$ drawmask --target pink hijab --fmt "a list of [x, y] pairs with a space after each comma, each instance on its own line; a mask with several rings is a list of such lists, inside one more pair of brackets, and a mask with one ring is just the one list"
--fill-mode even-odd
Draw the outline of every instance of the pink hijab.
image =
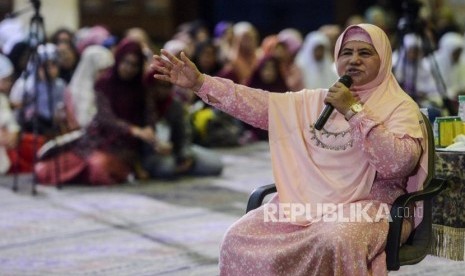
[[[328, 89], [304, 90], [299, 92], [282, 94], [270, 93], [269, 118], [270, 148], [273, 164], [273, 171], [279, 195], [280, 203], [294, 203], [310, 205], [310, 216], [298, 217], [295, 224], [306, 225], [322, 217], [317, 217], [315, 204], [323, 203], [342, 204], [354, 202], [368, 198], [376, 175], [376, 169], [368, 161], [364, 153], [360, 149], [364, 145], [354, 145], [343, 150], [332, 150], [319, 146], [315, 139], [316, 135], [330, 143], [336, 143], [343, 138], [347, 140], [347, 135], [339, 138], [323, 135], [317, 132], [313, 137], [309, 126], [314, 124], [324, 107], [323, 101]], [[368, 24], [360, 24], [348, 27], [339, 37], [335, 46], [335, 56], [337, 60], [347, 32], [354, 28], [361, 28], [367, 33], [381, 60], [380, 69], [376, 78], [363, 86], [352, 86], [351, 90], [357, 93], [368, 112], [397, 137], [408, 136], [421, 139], [423, 152], [419, 167], [408, 180], [407, 192], [420, 190], [427, 173], [427, 161], [426, 132], [418, 106], [401, 88], [391, 72], [392, 51], [386, 34], [378, 27]], [[348, 129], [349, 125], [341, 114], [335, 111], [330, 117], [325, 127], [330, 132], [340, 132]], [[322, 103], [316, 107], [315, 102]]]

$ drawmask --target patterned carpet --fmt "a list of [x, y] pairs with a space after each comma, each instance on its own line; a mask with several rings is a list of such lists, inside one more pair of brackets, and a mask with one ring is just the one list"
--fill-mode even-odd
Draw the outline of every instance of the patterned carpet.
[[[268, 152], [266, 143], [258, 143], [247, 147], [221, 150], [226, 167], [221, 177], [185, 178], [172, 182], [157, 181], [122, 185], [113, 187], [87, 187], [78, 185], [66, 187], [60, 190], [53, 187], [38, 186], [38, 195], [31, 196], [31, 175], [19, 176], [19, 192], [11, 191], [13, 179], [9, 177], [0, 178], [0, 275], [187, 275], [219, 275], [217, 266], [220, 242], [226, 229], [243, 214], [248, 195], [253, 188], [270, 183], [272, 179]], [[400, 271], [389, 273], [394, 275], [464, 275], [465, 263], [429, 256], [422, 262], [414, 266], [402, 267]]]

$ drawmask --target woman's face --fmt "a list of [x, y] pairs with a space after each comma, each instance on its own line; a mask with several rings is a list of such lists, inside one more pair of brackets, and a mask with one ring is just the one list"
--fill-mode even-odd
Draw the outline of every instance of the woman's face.
[[0, 78], [0, 93], [4, 93], [4, 94], [8, 95], [12, 87], [13, 83], [13, 75], [8, 76], [3, 78]]
[[101, 77], [102, 77], [106, 70], [107, 70], [111, 67], [106, 67], [108, 68], [103, 68], [96, 71], [95, 74], [94, 79], [97, 80]]
[[61, 43], [57, 45], [58, 57], [58, 62], [61, 68], [69, 69], [73, 68], [76, 64], [78, 60], [78, 57], [76, 53], [75, 53], [70, 45], [65, 43]]
[[276, 81], [278, 72], [277, 72], [275, 63], [271, 60], [267, 60], [263, 65], [260, 71], [260, 76], [263, 82], [268, 84]]
[[417, 61], [420, 57], [420, 48], [418, 47], [412, 47], [407, 49], [406, 56], [407, 60], [413, 62]]
[[208, 46], [200, 53], [199, 58], [199, 67], [203, 68], [204, 70], [207, 69], [209, 70], [215, 67], [216, 63], [216, 51], [214, 47], [212, 46]]
[[126, 80], [130, 80], [134, 78], [139, 72], [140, 68], [140, 64], [141, 60], [139, 60], [138, 56], [134, 54], [126, 54], [122, 59], [118, 66], [118, 73], [121, 79]]
[[452, 53], [452, 62], [453, 64], [457, 64], [459, 62], [462, 51], [462, 48], [459, 48], [455, 49]]
[[337, 61], [337, 69], [341, 76], [342, 75], [346, 74], [352, 77], [353, 83], [358, 86], [366, 84], [375, 79], [379, 71], [381, 63], [380, 57], [372, 45], [368, 43], [359, 41], [348, 41], [341, 49]]
[[60, 71], [59, 67], [56, 61], [52, 61], [48, 60], [50, 61], [46, 61], [39, 67], [39, 71], [38, 73], [41, 80], [46, 80], [47, 78], [45, 70], [47, 70], [48, 77], [52, 80], [56, 79], [59, 75]]
[[325, 46], [323, 45], [317, 45], [313, 50], [313, 52], [314, 60], [318, 62], [322, 61], [324, 57], [325, 51]]

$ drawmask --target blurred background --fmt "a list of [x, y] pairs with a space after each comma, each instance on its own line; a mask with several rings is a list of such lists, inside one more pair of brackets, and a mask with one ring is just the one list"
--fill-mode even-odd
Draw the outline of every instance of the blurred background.
[[[396, 23], [400, 17], [404, 16], [405, 10], [401, 5], [413, 1], [397, 0], [392, 1], [384, 0], [347, 0], [343, 1], [295, 0], [146, 0], [69, 0], [63, 1], [41, 0], [41, 13], [45, 20], [46, 30], [49, 35], [59, 28], [66, 27], [76, 30], [81, 27], [99, 24], [105, 25], [111, 32], [117, 35], [122, 35], [125, 29], [136, 26], [146, 29], [154, 41], [160, 42], [168, 40], [176, 31], [177, 27], [186, 22], [199, 19], [205, 22], [211, 30], [217, 22], [225, 20], [234, 22], [248, 21], [255, 25], [262, 36], [278, 32], [285, 28], [295, 28], [305, 34], [325, 24], [333, 24], [344, 25], [350, 17], [357, 14], [364, 16], [370, 12], [369, 8], [375, 6], [382, 7], [386, 14], [387, 25], [391, 28], [396, 28]], [[455, 0], [421, 0], [422, 5], [420, 16], [437, 23], [441, 20], [441, 16], [453, 17], [462, 28], [465, 24], [465, 18], [457, 15], [465, 13], [465, 1]], [[31, 6], [31, 0], [0, 0], [0, 14], [2, 18], [11, 13]], [[32, 9], [18, 17], [27, 24], [33, 12]]]

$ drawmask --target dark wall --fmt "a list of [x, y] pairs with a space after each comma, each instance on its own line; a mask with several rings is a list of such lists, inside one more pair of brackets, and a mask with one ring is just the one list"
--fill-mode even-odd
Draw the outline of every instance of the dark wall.
[[265, 35], [278, 32], [284, 28], [290, 27], [295, 28], [305, 33], [315, 29], [324, 24], [335, 22], [333, 1], [327, 1], [321, 0], [317, 1], [299, 0], [250, 0], [246, 1], [242, 0], [215, 0], [213, 8], [214, 12], [212, 22], [218, 22], [222, 20], [228, 20], [233, 22], [244, 21], [248, 21], [254, 24], [259, 30], [261, 34]]

